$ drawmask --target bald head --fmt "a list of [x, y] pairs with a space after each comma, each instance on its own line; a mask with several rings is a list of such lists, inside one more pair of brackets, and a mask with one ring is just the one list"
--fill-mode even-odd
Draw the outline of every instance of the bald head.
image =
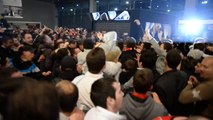
[[73, 110], [76, 106], [76, 105], [78, 98], [78, 90], [76, 86], [74, 84], [67, 80], [63, 80], [59, 82], [56, 85], [56, 89], [58, 93], [60, 106], [62, 112], [72, 112]]

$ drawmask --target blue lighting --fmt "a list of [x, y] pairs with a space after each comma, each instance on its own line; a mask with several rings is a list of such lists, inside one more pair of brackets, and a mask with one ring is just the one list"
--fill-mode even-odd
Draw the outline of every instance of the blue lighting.
[[208, 0], [204, 0], [200, 3], [203, 4], [207, 4], [208, 2]]

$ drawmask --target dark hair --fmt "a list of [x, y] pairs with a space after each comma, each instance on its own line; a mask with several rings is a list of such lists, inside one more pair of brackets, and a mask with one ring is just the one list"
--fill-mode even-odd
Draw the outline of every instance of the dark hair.
[[33, 47], [26, 45], [21, 47], [20, 47], [18, 51], [19, 56], [20, 55], [23, 55], [24, 50], [25, 51], [29, 51], [33, 53], [34, 53], [35, 49]]
[[115, 98], [115, 88], [112, 86], [114, 82], [115, 82], [117, 81], [112, 78], [101, 78], [94, 82], [91, 88], [91, 96], [90, 94], [91, 99], [95, 106], [100, 106], [104, 108], [107, 108], [107, 104], [106, 106], [107, 101], [107, 97]]
[[4, 79], [10, 78], [13, 73], [17, 72], [19, 71], [15, 68], [14, 68], [6, 67], [8, 68], [4, 68], [0, 69], [0, 82], [3, 78]]
[[[57, 93], [55, 88], [52, 84], [41, 82], [27, 82], [19, 89], [13, 94], [9, 96], [8, 100], [8, 104], [7, 108], [8, 115], [6, 119], [9, 120], [15, 120], [13, 119], [20, 120], [58, 120], [59, 114], [59, 108], [58, 104]], [[27, 95], [27, 99], [26, 97]]]
[[86, 57], [86, 61], [88, 68], [89, 72], [94, 73], [92, 74], [96, 74], [98, 73], [102, 70], [104, 66], [106, 61], [106, 57], [103, 49], [98, 47], [94, 49], [89, 52]]
[[151, 49], [151, 43], [145, 42], [143, 42], [143, 47], [144, 51], [146, 49]]
[[181, 70], [186, 71], [195, 72], [195, 67], [199, 62], [199, 60], [195, 60], [195, 59], [191, 57], [186, 57], [188, 58], [183, 59], [181, 65]]
[[9, 41], [9, 40], [13, 40], [11, 36], [8, 36], [4, 35], [2, 39], [2, 43], [5, 43]]
[[124, 45], [123, 39], [119, 39], [119, 41], [118, 39], [116, 44], [120, 49], [122, 51], [123, 51]]
[[141, 52], [140, 61], [142, 62], [142, 66], [145, 68], [147, 68], [154, 69], [155, 67], [156, 62], [157, 58], [157, 56], [156, 52], [152, 49], [146, 49]]
[[66, 48], [60, 48], [57, 52], [56, 54], [55, 52], [55, 57], [54, 55], [55, 60], [61, 61], [63, 58], [69, 54], [69, 50]]
[[164, 48], [166, 51], [166, 52], [170, 51], [173, 47], [172, 48], [172, 44], [168, 43], [161, 43], [164, 44]]
[[179, 64], [180, 64], [181, 60], [181, 56], [179, 52], [175, 49], [173, 49], [169, 51], [166, 56], [166, 60], [169, 67], [173, 69], [176, 69]]
[[134, 48], [136, 44], [136, 40], [134, 38], [130, 37], [128, 37], [125, 41], [125, 43], [128, 49], [129, 48]]
[[0, 68], [5, 66], [7, 63], [7, 57], [3, 55], [0, 54]]
[[78, 98], [78, 88], [75, 86], [77, 85], [75, 85], [69, 81], [65, 80], [64, 80], [60, 81], [60, 82], [56, 84], [56, 89], [58, 94], [59, 102], [60, 107], [61, 111], [66, 112], [72, 112], [76, 106], [76, 105]]
[[76, 70], [76, 64], [77, 64], [75, 59], [71, 56], [65, 56], [61, 61], [60, 63], [61, 69], [63, 72], [66, 71], [71, 71], [69, 70], [74, 71]]
[[133, 85], [136, 92], [141, 93], [146, 93], [150, 88], [152, 84], [153, 78], [153, 74], [151, 70], [146, 68], [145, 68], [141, 70], [137, 70], [137, 71], [134, 76], [133, 81]]
[[129, 59], [127, 59], [122, 66], [122, 68], [123, 68], [128, 71], [134, 71], [136, 67], [137, 64], [135, 60]]
[[194, 49], [198, 49], [202, 51], [204, 51], [206, 47], [205, 43], [198, 43], [194, 44]]
[[25, 30], [22, 34], [22, 38], [24, 38], [26, 34], [28, 34], [32, 35], [30, 32], [26, 31]]
[[84, 49], [93, 49], [94, 48], [94, 44], [95, 44], [93, 40], [91, 39], [87, 39], [83, 40], [83, 45]]

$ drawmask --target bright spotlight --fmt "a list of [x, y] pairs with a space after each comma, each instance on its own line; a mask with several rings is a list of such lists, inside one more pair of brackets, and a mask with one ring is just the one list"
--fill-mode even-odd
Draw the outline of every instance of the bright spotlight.
[[201, 21], [199, 20], [185, 20], [183, 24], [182, 30], [181, 31], [185, 33], [187, 35], [192, 34], [190, 35], [194, 34], [197, 34], [201, 32], [203, 25]]
[[119, 10], [117, 9], [119, 8], [114, 8], [115, 11]]
[[204, 0], [200, 3], [203, 4], [207, 4], [208, 2], [208, 0]]

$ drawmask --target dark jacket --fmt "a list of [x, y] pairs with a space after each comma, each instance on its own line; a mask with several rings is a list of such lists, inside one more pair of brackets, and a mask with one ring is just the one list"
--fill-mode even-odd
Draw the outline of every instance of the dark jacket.
[[41, 71], [40, 73], [40, 69], [31, 61], [25, 61], [27, 62], [20, 60], [22, 59], [18, 56], [14, 57], [14, 58], [10, 60], [11, 67], [13, 67], [17, 69], [25, 76], [30, 77], [36, 79], [41, 79], [43, 77]]
[[167, 109], [170, 114], [173, 115], [184, 115], [188, 116], [191, 112], [192, 105], [184, 105], [179, 102], [178, 99], [180, 93], [187, 84], [187, 79], [188, 81], [186, 74], [182, 71], [175, 70], [171, 70], [171, 71], [166, 72], [162, 74], [156, 83], [153, 88], [153, 92], [154, 90], [158, 95], [161, 101]]

